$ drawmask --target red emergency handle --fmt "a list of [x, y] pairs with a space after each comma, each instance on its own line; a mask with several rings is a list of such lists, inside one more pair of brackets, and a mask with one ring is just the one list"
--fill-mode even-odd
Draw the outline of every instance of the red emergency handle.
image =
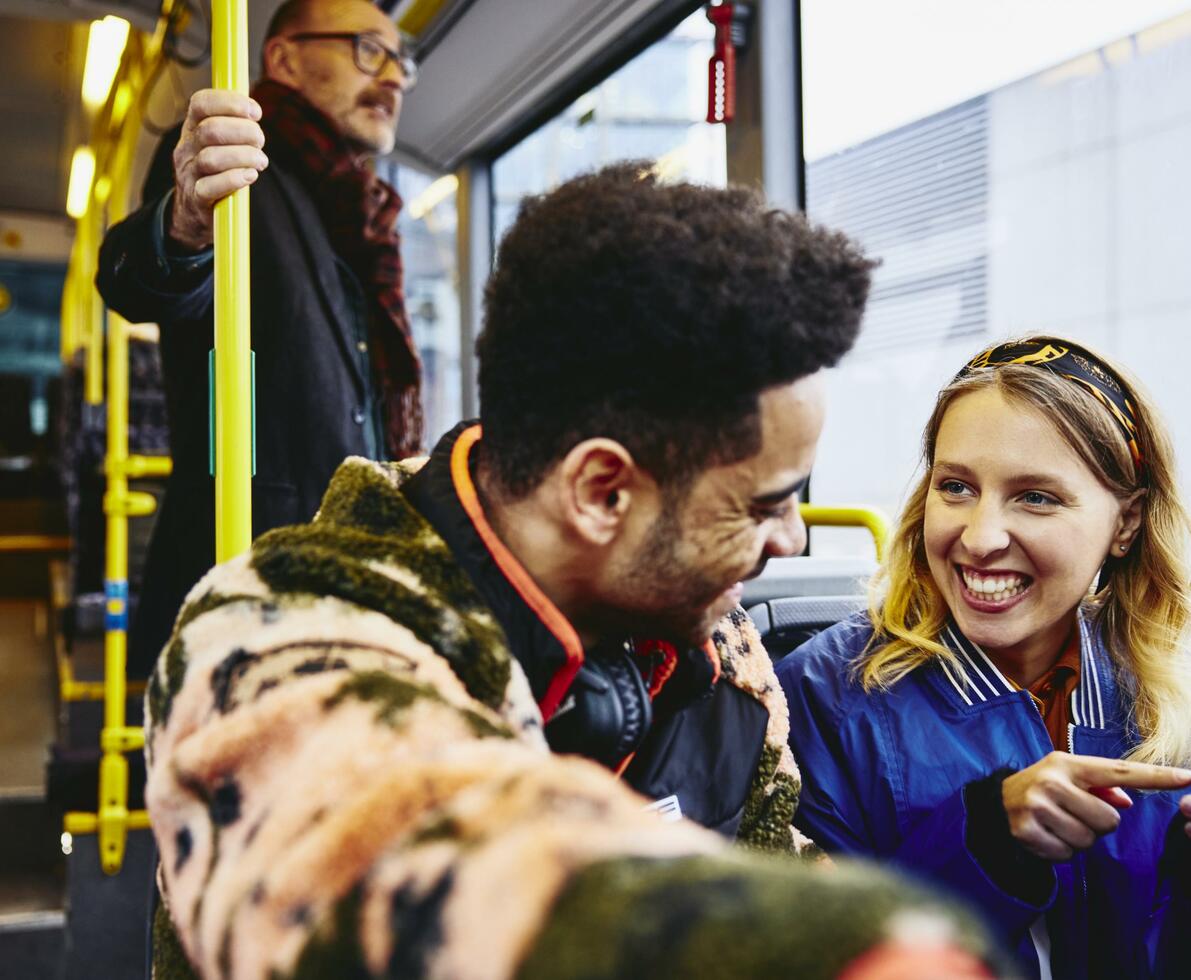
[[734, 4], [729, 1], [708, 8], [707, 16], [715, 28], [714, 51], [709, 63], [709, 97], [706, 121], [710, 123], [727, 123], [733, 120], [735, 112], [736, 76], [735, 47], [731, 38], [731, 26]]

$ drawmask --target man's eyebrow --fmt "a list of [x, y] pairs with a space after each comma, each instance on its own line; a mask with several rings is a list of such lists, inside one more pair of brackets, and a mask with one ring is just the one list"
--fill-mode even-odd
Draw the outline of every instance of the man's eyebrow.
[[776, 504], [784, 501], [794, 494], [800, 493], [807, 483], [809, 475], [801, 478], [786, 487], [773, 491], [755, 496], [751, 500], [752, 504], [763, 506]]

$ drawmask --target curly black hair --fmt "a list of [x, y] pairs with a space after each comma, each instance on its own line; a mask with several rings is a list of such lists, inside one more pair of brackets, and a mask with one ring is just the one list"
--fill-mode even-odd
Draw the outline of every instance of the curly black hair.
[[618, 440], [664, 489], [683, 485], [705, 468], [746, 458], [760, 450], [759, 394], [836, 363], [855, 343], [874, 265], [845, 235], [811, 225], [803, 216], [769, 208], [759, 194], [747, 189], [659, 183], [646, 161], [631, 161], [573, 179], [547, 194], [526, 198], [502, 243], [485, 294], [485, 327], [477, 342], [484, 468], [511, 500], [527, 496], [575, 443], [598, 435]]

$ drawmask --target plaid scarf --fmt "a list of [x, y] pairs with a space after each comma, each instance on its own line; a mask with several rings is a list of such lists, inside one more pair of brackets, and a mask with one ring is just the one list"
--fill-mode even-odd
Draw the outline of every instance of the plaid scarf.
[[420, 398], [421, 364], [405, 309], [400, 240], [395, 224], [402, 202], [397, 192], [357, 159], [330, 119], [306, 100], [298, 91], [268, 78], [255, 85], [251, 95], [260, 104], [269, 155], [284, 159], [311, 193], [333, 249], [357, 277], [370, 299], [368, 327], [372, 365], [382, 400], [386, 444], [390, 458], [399, 459], [420, 453], [423, 434], [423, 418]]

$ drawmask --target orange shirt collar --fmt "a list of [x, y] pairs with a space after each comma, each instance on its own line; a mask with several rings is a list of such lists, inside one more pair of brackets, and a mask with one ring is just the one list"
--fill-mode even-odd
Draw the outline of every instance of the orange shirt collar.
[[584, 660], [584, 651], [577, 633], [569, 621], [539, 587], [524, 567], [499, 538], [485, 517], [470, 471], [470, 453], [482, 436], [481, 425], [475, 425], [461, 432], [451, 450], [450, 467], [452, 480], [461, 504], [471, 523], [500, 570], [522, 599], [556, 639], [565, 653], [566, 661], [550, 681], [539, 705], [544, 721], [549, 721], [559, 706]]
[[[464, 512], [500, 570], [521, 598], [559, 643], [567, 660], [550, 681], [539, 705], [544, 721], [548, 722], [562, 702], [585, 658], [582, 644], [572, 624], [543, 592], [524, 567], [495, 533], [484, 514], [470, 470], [471, 452], [482, 437], [482, 428], [479, 424], [468, 427], [460, 433], [451, 449], [450, 464], [451, 479]], [[723, 670], [714, 642], [710, 639], [701, 647], [712, 668], [712, 684], [718, 683]], [[650, 697], [655, 697], [675, 672], [671, 664], [651, 686]]]

